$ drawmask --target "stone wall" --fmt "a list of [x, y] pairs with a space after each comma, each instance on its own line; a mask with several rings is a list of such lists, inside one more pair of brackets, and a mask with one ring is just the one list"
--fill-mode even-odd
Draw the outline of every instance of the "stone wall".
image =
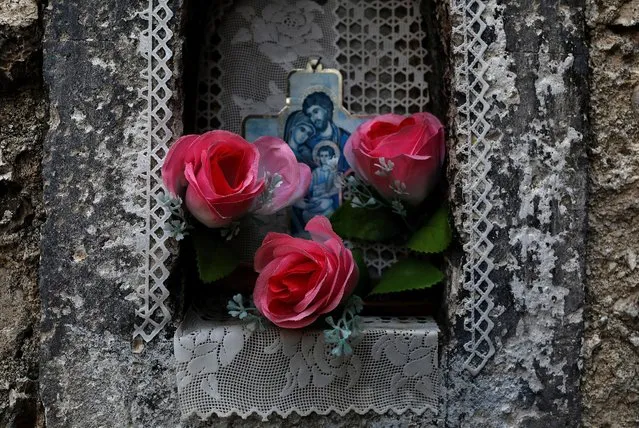
[[[140, 353], [133, 353], [132, 334], [136, 318], [135, 291], [142, 282], [139, 270], [143, 264], [139, 246], [143, 239], [144, 213], [135, 189], [144, 185], [136, 169], [136, 161], [147, 147], [144, 106], [138, 90], [148, 82], [140, 73], [146, 64], [138, 50], [144, 20], [137, 15], [146, 4], [117, 0], [58, 0], [49, 4], [44, 14], [43, 77], [48, 90], [51, 121], [44, 143], [43, 171], [44, 185], [43, 195], [47, 218], [42, 230], [40, 294], [42, 305], [40, 372], [40, 393], [48, 428], [75, 426], [89, 427], [108, 426], [175, 427], [178, 419], [170, 328]], [[180, 132], [180, 96], [169, 103], [175, 117], [170, 125], [175, 134]], [[180, 63], [180, 39], [176, 37], [172, 46], [176, 65]], [[172, 10], [180, 11], [182, 2], [170, 1]], [[180, 23], [180, 17], [176, 14], [173, 22]]]
[[639, 0], [591, 0], [589, 5], [588, 24], [591, 31], [590, 50], [592, 75], [590, 119], [593, 133], [590, 151], [590, 178], [587, 304], [584, 355], [585, 368], [582, 384], [584, 411], [584, 427], [639, 427], [639, 269], [636, 264], [639, 253]]
[[[511, 202], [495, 211], [517, 221], [500, 226], [504, 237], [499, 252], [515, 251], [501, 280], [511, 285], [496, 292], [499, 314], [496, 329], [497, 354], [476, 379], [464, 375], [449, 385], [449, 405], [445, 417], [449, 426], [553, 426], [553, 422], [590, 427], [633, 427], [639, 425], [639, 182], [639, 0], [597, 0], [530, 3], [521, 1], [490, 1], [491, 80], [501, 83], [493, 94], [505, 113], [496, 119], [504, 131], [499, 148], [504, 160], [498, 182]], [[133, 183], [113, 163], [125, 164], [141, 145], [133, 133], [139, 81], [140, 60], [135, 51], [137, 2], [124, 7], [120, 1], [58, 1], [49, 5], [46, 61], [53, 102], [51, 128], [44, 156], [42, 146], [49, 119], [48, 95], [42, 83], [41, 44], [43, 5], [37, 0], [0, 0], [0, 427], [44, 426], [44, 415], [37, 396], [44, 397], [48, 426], [95, 425], [175, 426], [178, 422], [169, 332], [139, 356], [132, 355], [129, 342], [134, 306], [126, 301], [128, 277], [136, 263], [129, 238], [139, 218], [127, 211], [127, 201], [117, 193]], [[287, 425], [332, 426], [425, 425], [425, 419], [412, 415], [330, 417], [288, 418]], [[39, 275], [40, 229], [45, 219], [40, 162], [44, 158], [50, 215], [42, 271], [48, 289], [44, 327], [40, 327]], [[587, 235], [583, 230], [583, 149], [589, 143], [590, 179]], [[555, 268], [529, 269], [528, 260], [547, 254], [549, 248], [556, 252]], [[582, 307], [586, 323], [581, 386], [577, 361]], [[232, 418], [213, 422], [215, 426], [259, 426], [261, 421]], [[582, 241], [587, 238], [585, 305], [581, 296]], [[539, 202], [546, 194], [557, 202], [540, 211]], [[588, 55], [590, 63], [590, 93], [584, 87]], [[514, 176], [517, 183], [530, 178], [529, 186], [508, 186]], [[566, 186], [551, 194], [555, 180], [564, 180]], [[522, 253], [523, 238], [529, 236], [534, 244]], [[42, 358], [39, 354], [41, 331], [45, 331]], [[528, 199], [534, 216], [521, 208]], [[583, 28], [586, 3], [589, 34]], [[537, 293], [542, 288], [567, 295]], [[563, 265], [572, 270], [557, 274]], [[41, 386], [39, 357], [43, 362]], [[578, 133], [565, 133], [567, 125]], [[283, 423], [274, 417], [272, 427]], [[95, 113], [100, 102], [104, 113]]]
[[42, 422], [38, 408], [38, 377], [40, 305], [38, 287], [40, 228], [44, 220], [41, 171], [42, 145], [48, 115], [41, 74], [41, 35], [40, 4], [33, 0], [0, 0], [0, 253], [0, 427], [26, 427], [41, 426]]

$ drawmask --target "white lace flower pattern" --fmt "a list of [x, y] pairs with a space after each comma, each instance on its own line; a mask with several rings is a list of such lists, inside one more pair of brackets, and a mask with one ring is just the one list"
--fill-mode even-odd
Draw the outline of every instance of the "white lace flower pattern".
[[286, 376], [286, 384], [279, 395], [284, 397], [293, 393], [298, 389], [302, 389], [312, 384], [318, 388], [325, 387], [338, 378], [348, 377], [348, 388], [354, 386], [359, 380], [362, 368], [360, 358], [356, 355], [340, 358], [333, 358], [330, 354], [330, 349], [325, 342], [323, 334], [303, 334], [302, 331], [281, 329], [279, 338], [264, 349], [265, 354], [272, 354], [278, 352], [282, 352], [290, 362]]
[[232, 44], [248, 42], [253, 42], [257, 44], [259, 50], [275, 63], [284, 64], [293, 62], [301, 56], [307, 56], [322, 53], [322, 47], [319, 41], [323, 38], [323, 33], [320, 27], [313, 19], [313, 13], [324, 13], [322, 7], [309, 0], [292, 4], [282, 1], [276, 1], [264, 7], [260, 16], [252, 7], [242, 8], [241, 13], [250, 25], [250, 28], [240, 28], [232, 40]]
[[268, 86], [269, 90], [269, 94], [266, 99], [262, 101], [248, 97], [242, 97], [238, 95], [233, 95], [232, 98], [233, 102], [240, 110], [240, 116], [245, 117], [249, 115], [271, 114], [280, 110], [286, 101], [286, 97], [284, 91], [278, 87], [276, 82], [272, 81], [269, 81]]
[[440, 393], [440, 373], [438, 369], [438, 327], [432, 319], [409, 319], [403, 320], [362, 317], [362, 333], [354, 343], [352, 355], [333, 356], [331, 352], [332, 346], [326, 343], [322, 330], [314, 329], [296, 330], [279, 329], [270, 324], [263, 330], [254, 330], [239, 321], [222, 322], [205, 319], [195, 311], [190, 311], [175, 335], [175, 351], [179, 401], [183, 416], [195, 413], [206, 419], [212, 414], [227, 416], [233, 413], [246, 417], [253, 412], [265, 418], [274, 412], [284, 417], [294, 411], [302, 415], [314, 412], [325, 414], [332, 410], [342, 415], [351, 410], [362, 413], [372, 410], [380, 414], [392, 410], [400, 413], [409, 408], [420, 415], [427, 409], [437, 411]]

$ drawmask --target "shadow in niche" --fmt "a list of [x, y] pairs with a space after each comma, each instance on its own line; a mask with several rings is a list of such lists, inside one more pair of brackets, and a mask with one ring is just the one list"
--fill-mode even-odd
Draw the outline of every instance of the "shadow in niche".
[[[183, 58], [184, 133], [200, 133], [206, 130], [223, 128], [221, 90], [215, 79], [219, 77], [220, 69], [211, 66], [211, 62], [219, 61], [221, 56], [218, 49], [211, 49], [211, 45], [219, 45], [228, 39], [219, 36], [218, 30], [227, 24], [226, 18], [240, 6], [264, 4], [270, 3], [245, 0], [234, 1], [188, 0], [186, 6], [185, 40]], [[410, 99], [405, 103], [395, 103], [402, 106], [396, 113], [404, 113], [425, 110], [433, 112], [446, 126], [450, 93], [446, 84], [450, 76], [448, 40], [443, 35], [449, 33], [449, 23], [445, 13], [445, 6], [436, 0], [424, 0], [420, 2], [421, 28], [425, 36], [417, 45], [406, 43], [409, 49], [417, 47], [429, 51], [421, 60], [432, 71], [424, 73], [430, 99], [425, 106], [410, 104]], [[212, 301], [223, 312], [230, 296], [238, 292], [238, 284], [245, 295], [250, 293], [256, 274], [248, 267], [239, 270], [218, 284], [206, 285], [199, 280], [192, 247], [187, 239], [181, 244], [179, 274], [185, 291], [185, 309], [193, 302]], [[398, 297], [370, 299], [366, 314], [386, 316], [405, 316], [432, 315], [441, 324], [446, 322], [446, 284], [440, 284], [427, 291], [406, 293]], [[462, 251], [454, 231], [453, 241], [445, 256], [439, 257], [437, 263], [444, 268], [452, 263], [458, 264]], [[456, 171], [448, 171], [448, 176], [443, 176], [437, 192], [450, 201], [460, 200], [449, 192], [447, 179], [454, 175]], [[369, 59], [375, 52], [367, 50], [369, 43], [353, 44], [349, 47], [358, 46], [359, 51], [349, 50], [350, 54]], [[338, 55], [334, 55], [337, 60], [336, 68], [341, 70], [345, 81], [358, 75], [357, 70], [349, 72], [342, 67]], [[349, 101], [348, 90], [345, 94], [345, 106], [361, 106], [362, 111], [350, 111], [354, 113], [367, 113], [364, 103]], [[368, 66], [371, 70], [379, 72], [385, 59], [376, 57]], [[329, 0], [316, 0], [317, 7], [328, 8], [336, 3]], [[264, 65], [259, 58], [253, 58], [253, 72], [259, 72]], [[409, 51], [406, 55], [407, 68], [416, 59]], [[382, 7], [377, 16], [397, 13]], [[349, 4], [367, 4], [362, 0], [345, 0]], [[410, 98], [412, 93], [407, 87], [404, 96]], [[366, 88], [366, 82], [357, 83], [362, 88]], [[204, 100], [203, 94], [214, 94]], [[382, 86], [383, 78], [377, 84]], [[396, 32], [400, 25], [393, 27]], [[461, 209], [457, 205], [451, 209]], [[362, 69], [368, 65], [362, 64]]]
[[183, 118], [184, 134], [190, 134], [196, 132], [195, 122], [197, 106], [198, 83], [199, 63], [203, 48], [203, 43], [208, 33], [210, 17], [208, 12], [213, 6], [222, 7], [223, 0], [186, 0], [183, 8], [185, 15], [183, 55], [182, 94], [184, 102], [183, 109]]

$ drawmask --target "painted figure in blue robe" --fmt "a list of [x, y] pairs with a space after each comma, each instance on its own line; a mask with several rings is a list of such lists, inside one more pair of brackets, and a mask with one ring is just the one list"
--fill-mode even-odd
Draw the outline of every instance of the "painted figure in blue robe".
[[290, 114], [286, 122], [284, 132], [284, 139], [292, 149], [298, 161], [306, 164], [311, 168], [315, 167], [312, 155], [312, 151], [309, 145], [309, 141], [315, 133], [315, 128], [309, 117], [305, 115], [303, 111], [299, 110]]
[[313, 92], [304, 99], [302, 107], [303, 112], [310, 120], [313, 125], [315, 131], [308, 141], [309, 148], [313, 150], [317, 144], [326, 141], [333, 141], [337, 146], [340, 152], [338, 159], [337, 168], [339, 172], [344, 172], [349, 169], [349, 165], [343, 155], [343, 148], [350, 135], [347, 131], [335, 125], [333, 121], [333, 114], [334, 106], [332, 101], [328, 95], [323, 92]]

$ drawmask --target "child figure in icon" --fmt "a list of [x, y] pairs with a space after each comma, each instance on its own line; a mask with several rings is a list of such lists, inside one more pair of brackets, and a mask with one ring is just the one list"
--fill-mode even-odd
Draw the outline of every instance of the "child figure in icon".
[[323, 141], [315, 146], [313, 160], [319, 165], [312, 170], [312, 178], [310, 187], [307, 196], [301, 205], [303, 221], [307, 222], [317, 215], [329, 216], [339, 207], [339, 198], [340, 190], [338, 184], [338, 167], [339, 150], [336, 144], [330, 141]]

